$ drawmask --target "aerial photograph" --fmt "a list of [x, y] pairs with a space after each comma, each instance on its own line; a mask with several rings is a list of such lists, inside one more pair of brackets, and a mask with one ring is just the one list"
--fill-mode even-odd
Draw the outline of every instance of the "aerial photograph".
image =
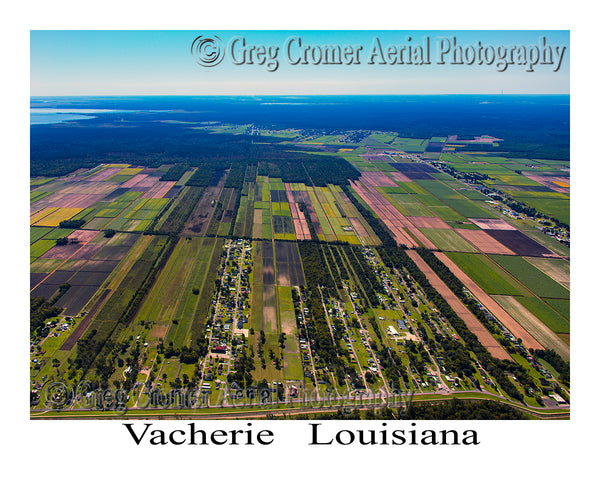
[[309, 421], [332, 420], [515, 420], [570, 420], [570, 277], [570, 132], [571, 124], [569, 31], [349, 31], [159, 31], [31, 30], [30, 35], [30, 121], [29, 210], [30, 258], [29, 417], [33, 420], [180, 420]]

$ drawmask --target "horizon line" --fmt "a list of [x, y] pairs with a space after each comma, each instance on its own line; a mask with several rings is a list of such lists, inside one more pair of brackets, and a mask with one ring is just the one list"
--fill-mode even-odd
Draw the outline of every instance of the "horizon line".
[[77, 97], [170, 97], [269, 97], [346, 97], [369, 96], [467, 96], [570, 96], [570, 93], [421, 93], [417, 94], [411, 93], [402, 94], [394, 93], [363, 93], [357, 94], [355, 93], [339, 94], [242, 94], [170, 94], [166, 93], [162, 94], [88, 94], [84, 95], [80, 94], [50, 95], [30, 95], [30, 99], [35, 98], [54, 98]]

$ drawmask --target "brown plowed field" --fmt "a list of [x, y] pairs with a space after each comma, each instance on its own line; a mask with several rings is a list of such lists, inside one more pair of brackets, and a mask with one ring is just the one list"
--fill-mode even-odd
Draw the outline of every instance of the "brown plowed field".
[[[216, 207], [216, 203], [220, 196], [226, 177], [222, 176], [217, 186], [210, 186], [206, 188], [202, 196], [189, 217], [183, 230], [182, 235], [195, 235], [204, 236], [210, 223], [211, 218]], [[210, 205], [213, 199], [215, 202], [215, 206]]]
[[413, 259], [419, 268], [426, 276], [431, 285], [438, 291], [460, 318], [464, 321], [467, 326], [477, 337], [482, 345], [495, 357], [502, 360], [503, 359], [511, 360], [510, 356], [478, 320], [435, 273], [424, 260], [420, 257], [416, 251], [408, 250], [406, 253]]
[[542, 349], [543, 347], [521, 324], [504, 310], [480, 287], [443, 253], [439, 252], [435, 252], [436, 257], [444, 263], [452, 272], [481, 303], [507, 328], [512, 332], [514, 336], [523, 340], [523, 345], [527, 348]]
[[499, 242], [489, 235], [483, 230], [457, 229], [454, 230], [483, 253], [498, 254], [514, 255], [514, 252]]
[[415, 226], [419, 228], [430, 228], [445, 229], [449, 229], [450, 227], [446, 222], [441, 219], [437, 217], [419, 216], [408, 216], [407, 219]]

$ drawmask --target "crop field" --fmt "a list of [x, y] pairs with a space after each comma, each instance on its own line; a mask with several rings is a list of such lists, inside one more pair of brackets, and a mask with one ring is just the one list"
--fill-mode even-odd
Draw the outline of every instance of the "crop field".
[[518, 230], [495, 230], [491, 229], [485, 231], [496, 240], [514, 252], [515, 254], [525, 256], [555, 256], [552, 252], [545, 247]]
[[[250, 125], [211, 124], [193, 126], [199, 131], [233, 135], [240, 141], [253, 137], [258, 152], [271, 139], [285, 140], [278, 148], [297, 146], [290, 157], [258, 159], [232, 156], [227, 165], [191, 162], [149, 167], [123, 163], [104, 164], [66, 176], [32, 180], [30, 198], [30, 295], [53, 304], [60, 313], [44, 319], [33, 331], [32, 356], [32, 387], [48, 381], [86, 380], [136, 390], [127, 403], [132, 412], [151, 397], [150, 393], [182, 388], [204, 394], [196, 407], [228, 405], [236, 398], [252, 400], [257, 388], [269, 388], [270, 394], [293, 399], [298, 388], [341, 396], [372, 389], [388, 393], [394, 385], [426, 396], [476, 391], [535, 407], [545, 372], [537, 369], [528, 349], [552, 349], [565, 359], [570, 357], [570, 270], [568, 242], [542, 229], [544, 219], [506, 211], [507, 200], [493, 200], [486, 186], [560, 220], [568, 213], [570, 177], [550, 161], [496, 157], [486, 149], [475, 155], [461, 149], [478, 144], [492, 148], [502, 141], [491, 136], [461, 141], [458, 137], [402, 138], [395, 133], [370, 131], [268, 130]], [[310, 159], [294, 174], [294, 159], [308, 157], [345, 160], [358, 169], [347, 178], [329, 182]], [[512, 376], [513, 360], [535, 379], [529, 384], [520, 370]], [[568, 390], [559, 378], [551, 380]]]
[[460, 235], [473, 245], [480, 251], [483, 253], [488, 253], [508, 255], [512, 255], [515, 253], [506, 247], [491, 236], [487, 234], [485, 230], [474, 230], [461, 228], [454, 231]]
[[429, 140], [427, 139], [421, 139], [403, 138], [397, 137], [390, 145], [402, 151], [409, 153], [420, 153], [424, 152], [428, 144]]
[[452, 229], [421, 228], [420, 231], [435, 244], [436, 247], [444, 251], [469, 252], [477, 252], [477, 249]]
[[518, 192], [513, 195], [515, 199], [533, 207], [540, 212], [553, 217], [564, 223], [569, 224], [570, 222], [570, 203], [569, 199], [562, 197], [554, 198], [530, 196], [523, 195], [524, 192]]
[[526, 308], [516, 297], [504, 296], [493, 296], [494, 300], [509, 314], [525, 328], [543, 347], [553, 349], [564, 358], [569, 358], [569, 350], [567, 346], [555, 332], [539, 317]]
[[556, 259], [536, 257], [524, 257], [527, 261], [556, 281], [564, 286], [568, 289], [570, 288], [570, 263], [561, 259]]
[[541, 300], [534, 297], [517, 297], [517, 299], [523, 306], [546, 324], [553, 332], [557, 333], [566, 334], [570, 333], [570, 325], [567, 319], [565, 318]]
[[[210, 259], [211, 249], [207, 248], [205, 250], [209, 258], [199, 258], [203, 239], [196, 238], [185, 239], [181, 238], [176, 246], [170, 258], [149, 293], [139, 312], [136, 316], [137, 321], [142, 320], [149, 323], [160, 331], [162, 327], [170, 327], [163, 339], [166, 343], [176, 340], [175, 345], [181, 347], [185, 339], [191, 322], [194, 317], [192, 308], [191, 315], [183, 315], [184, 308], [192, 295], [191, 288], [182, 289], [181, 285], [198, 284], [198, 288], [203, 286], [204, 278], [198, 279], [194, 282], [190, 281], [194, 270], [197, 270], [200, 265], [204, 267], [202, 271], [205, 277], [207, 264]], [[192, 298], [197, 299], [198, 295]], [[181, 335], [176, 335], [179, 331]]]
[[489, 255], [493, 260], [527, 287], [536, 295], [543, 298], [548, 298], [569, 299], [569, 290], [552, 279], [523, 258], [517, 256], [495, 255]]
[[467, 274], [471, 278], [489, 294], [506, 295], [521, 295], [527, 292], [523, 288], [516, 285], [514, 279], [486, 256], [480, 254], [448, 252], [447, 256]]
[[484, 174], [490, 176], [482, 182], [509, 195], [515, 200], [544, 214], [555, 218], [568, 225], [570, 221], [570, 204], [569, 200], [570, 186], [570, 179], [568, 173], [561, 171], [556, 167], [568, 166], [568, 162], [553, 162], [538, 160], [517, 160], [511, 161], [502, 157], [444, 154], [443, 159], [452, 162], [453, 166], [458, 172]]

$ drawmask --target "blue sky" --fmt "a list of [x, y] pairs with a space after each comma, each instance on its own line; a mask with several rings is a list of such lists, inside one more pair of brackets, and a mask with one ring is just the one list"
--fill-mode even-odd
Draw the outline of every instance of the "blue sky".
[[[568, 31], [267, 31], [34, 31], [30, 35], [30, 65], [31, 95], [203, 95], [384, 94], [556, 94], [569, 94], [570, 51]], [[548, 45], [567, 47], [560, 68], [556, 73], [556, 53], [554, 65], [536, 65], [530, 73], [525, 65], [510, 65], [505, 72], [498, 72], [495, 65], [450, 65], [450, 55], [445, 56], [445, 64], [438, 65], [441, 41], [456, 37], [458, 45], [489, 45], [497, 56], [498, 47], [539, 45], [540, 37], [545, 37]], [[301, 38], [304, 46], [344, 45], [361, 46], [358, 65], [290, 65], [285, 52], [286, 42], [291, 38]], [[426, 38], [430, 39], [430, 65], [384, 65], [368, 63], [376, 36], [383, 46], [422, 45]], [[244, 38], [248, 45], [278, 47], [278, 69], [270, 72], [266, 65], [251, 64], [235, 65], [231, 59], [230, 42], [237, 37]], [[224, 44], [225, 55], [219, 66], [205, 67], [197, 65], [189, 49], [197, 35], [211, 36], [218, 35]], [[294, 42], [293, 57], [300, 51]], [[242, 52], [239, 48], [235, 51], [239, 58]]]

